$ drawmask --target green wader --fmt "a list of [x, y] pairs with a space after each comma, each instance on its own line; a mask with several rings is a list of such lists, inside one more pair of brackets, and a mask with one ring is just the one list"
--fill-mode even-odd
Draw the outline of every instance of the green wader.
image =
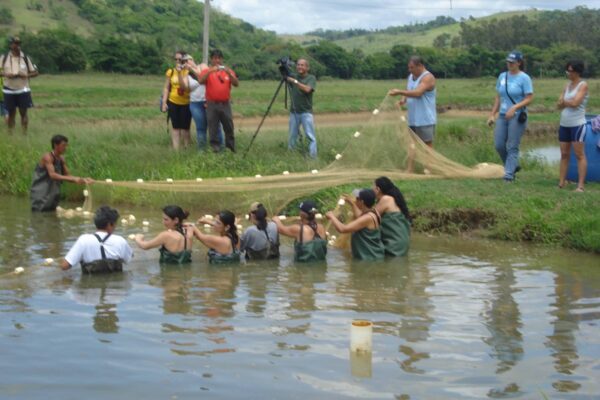
[[410, 223], [402, 213], [403, 212], [390, 212], [386, 213], [382, 216], [380, 229], [381, 231], [381, 237], [385, 250], [386, 255], [393, 256], [405, 256], [408, 252], [410, 240]]
[[[46, 168], [37, 164], [33, 174], [32, 183], [30, 191], [31, 206], [31, 210], [36, 212], [53, 211], [57, 208], [60, 198], [60, 193], [61, 181], [54, 180], [50, 177]], [[63, 175], [64, 171], [62, 160], [51, 153], [52, 155], [54, 168], [57, 173]]]
[[191, 250], [187, 250], [187, 238], [184, 232], [180, 232], [184, 237], [184, 249], [179, 252], [172, 252], [168, 250], [163, 246], [159, 249], [160, 256], [159, 263], [176, 264], [183, 264], [191, 262]]
[[103, 244], [112, 234], [108, 234], [104, 239], [101, 239], [99, 235], [94, 234], [100, 244], [102, 259], [92, 261], [87, 263], [81, 262], [81, 268], [83, 273], [94, 274], [105, 273], [118, 272], [122, 272], [122, 260], [110, 259], [106, 258], [105, 250]]
[[[379, 228], [373, 229], [364, 228], [351, 234], [351, 249], [353, 258], [361, 260], [382, 260], [385, 256], [385, 250], [381, 238], [381, 233]], [[379, 226], [380, 219], [378, 215], [371, 211], [370, 213], [376, 218]]]
[[327, 244], [325, 240], [321, 238], [317, 232], [316, 226], [311, 228], [314, 230], [314, 236], [312, 240], [307, 242], [303, 242], [303, 223], [300, 226], [300, 241], [295, 241], [294, 246], [295, 251], [294, 260], [298, 262], [308, 262], [325, 260], [327, 252]]

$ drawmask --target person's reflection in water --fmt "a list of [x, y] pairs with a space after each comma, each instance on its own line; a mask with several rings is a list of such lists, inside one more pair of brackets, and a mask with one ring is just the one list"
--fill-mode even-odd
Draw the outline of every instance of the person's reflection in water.
[[[406, 372], [413, 373], [422, 373], [415, 365], [418, 361], [429, 358], [429, 354], [418, 350], [418, 343], [428, 341], [430, 328], [434, 321], [430, 313], [434, 310], [428, 294], [428, 288], [433, 285], [429, 271], [426, 265], [411, 265], [411, 259], [403, 258], [393, 258], [377, 263], [367, 263], [352, 259], [350, 270], [350, 289], [354, 296], [353, 310], [358, 312], [373, 313], [388, 313], [399, 317], [401, 321], [373, 321], [374, 325], [373, 329], [375, 333], [397, 336], [407, 341], [398, 350], [407, 358], [398, 361], [399, 366]], [[415, 342], [414, 346], [408, 345]]]
[[99, 333], [118, 333], [119, 329], [118, 323], [119, 319], [117, 313], [117, 304], [121, 302], [128, 295], [131, 288], [131, 284], [127, 273], [118, 272], [118, 273], [95, 275], [88, 275], [82, 274], [78, 283], [77, 281], [71, 291], [74, 300], [81, 304], [92, 305], [95, 307], [96, 311], [93, 321], [94, 330]]
[[489, 303], [489, 308], [483, 312], [483, 317], [491, 336], [484, 339], [485, 343], [493, 348], [491, 356], [498, 360], [498, 365], [496, 371], [499, 374], [507, 371], [514, 367], [523, 357], [523, 339], [520, 330], [522, 328], [521, 315], [517, 302], [513, 299], [513, 293], [518, 290], [514, 288], [516, 280], [512, 266], [500, 266], [496, 269], [493, 282], [490, 283], [491, 293], [491, 300]]
[[269, 282], [275, 282], [278, 272], [279, 260], [274, 260], [248, 261], [245, 267], [239, 276], [241, 285], [245, 285], [248, 293], [248, 298], [246, 306], [246, 311], [255, 316], [263, 316], [267, 303], [266, 298]]
[[[317, 310], [315, 285], [326, 282], [326, 274], [327, 268], [324, 263], [316, 262], [310, 262], [305, 264], [296, 264], [285, 269], [285, 272], [280, 275], [279, 280], [286, 291], [288, 303], [285, 308], [284, 312], [288, 318], [281, 322], [283, 326], [279, 327], [284, 336], [293, 335], [305, 335], [311, 327], [311, 322], [312, 312]], [[308, 345], [301, 343], [290, 343], [283, 340], [277, 343], [280, 350], [288, 349], [305, 350], [309, 349]]]
[[[583, 282], [576, 272], [570, 270], [568, 275], [559, 273], [555, 277], [555, 297], [554, 309], [551, 314], [556, 318], [552, 323], [553, 327], [553, 334], [547, 337], [546, 345], [552, 349], [552, 356], [554, 359], [554, 368], [558, 373], [570, 376], [575, 373], [578, 366], [578, 354], [575, 333], [579, 328], [579, 323], [581, 319], [581, 315], [572, 313], [573, 305], [577, 303], [584, 295], [585, 290]], [[578, 390], [581, 385], [570, 379], [562, 379], [553, 383], [553, 387], [560, 392], [569, 392]], [[597, 294], [590, 296], [594, 298]]]
[[186, 315], [191, 313], [192, 307], [190, 303], [190, 287], [192, 279], [192, 271], [188, 264], [175, 266], [171, 265], [161, 265], [160, 270], [160, 285], [163, 290], [163, 314], [179, 314]]

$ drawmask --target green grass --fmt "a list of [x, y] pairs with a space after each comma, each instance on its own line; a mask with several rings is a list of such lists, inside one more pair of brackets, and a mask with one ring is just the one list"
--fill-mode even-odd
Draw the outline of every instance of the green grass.
[[[284, 170], [302, 172], [325, 167], [347, 143], [349, 133], [359, 129], [365, 118], [359, 117], [353, 122], [335, 122], [336, 117], [322, 114], [331, 112], [352, 113], [371, 110], [378, 106], [390, 87], [399, 86], [403, 82], [379, 81], [320, 81], [315, 99], [317, 133], [319, 140], [319, 159], [312, 161], [299, 152], [289, 153], [286, 149], [287, 130], [285, 125], [265, 125], [247, 158], [240, 155], [199, 153], [193, 148], [177, 153], [170, 149], [170, 140], [165, 131], [165, 116], [158, 112], [157, 99], [161, 91], [162, 77], [145, 77], [99, 74], [41, 76], [33, 81], [33, 95], [36, 106], [31, 112], [30, 134], [24, 138], [17, 132], [8, 138], [3, 127], [0, 148], [0, 192], [27, 196], [32, 171], [41, 154], [49, 149], [49, 138], [60, 132], [71, 138], [67, 159], [73, 173], [98, 179], [133, 180], [140, 178], [146, 180], [183, 179], [280, 174]], [[458, 232], [471, 231], [492, 238], [550, 244], [600, 253], [600, 185], [589, 183], [584, 194], [556, 189], [557, 170], [526, 157], [517, 183], [508, 185], [496, 180], [453, 179], [398, 182], [415, 214], [415, 229], [430, 232]], [[492, 131], [485, 125], [485, 113], [467, 112], [462, 114], [440, 113], [435, 143], [436, 149], [448, 158], [469, 166], [482, 162], [500, 162], [493, 147]], [[278, 82], [241, 82], [241, 87], [233, 91], [237, 144], [240, 151], [245, 150], [258, 123], [258, 117], [250, 120], [238, 116], [262, 116]], [[492, 79], [474, 80], [440, 80], [438, 86], [438, 103], [442, 106], [489, 110], [494, 95]], [[531, 115], [530, 131], [537, 133], [524, 136], [523, 148], [540, 143], [554, 142], [558, 115], [551, 107], [564, 82], [559, 80], [536, 80], [536, 108], [542, 111]], [[351, 187], [333, 187], [315, 194], [325, 209], [332, 208], [340, 194]], [[63, 193], [72, 198], [81, 197], [81, 186], [65, 184]], [[285, 115], [281, 97], [273, 108], [273, 114]], [[591, 81], [591, 91], [599, 91], [600, 81]], [[592, 100], [590, 109], [598, 111], [598, 100]]]

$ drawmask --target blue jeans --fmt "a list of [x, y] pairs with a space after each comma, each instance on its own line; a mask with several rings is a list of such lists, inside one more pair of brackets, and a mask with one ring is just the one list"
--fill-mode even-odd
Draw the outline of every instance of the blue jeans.
[[[199, 150], [203, 150], [206, 148], [207, 140], [207, 120], [206, 115], [205, 100], [200, 102], [190, 102], [189, 106], [196, 128], [197, 144]], [[222, 129], [219, 126], [219, 141], [222, 148], [224, 145], [224, 138]]]
[[314, 121], [312, 113], [290, 113], [289, 124], [289, 132], [288, 149], [295, 149], [297, 144], [300, 124], [303, 126], [304, 133], [310, 142], [309, 147], [309, 154], [311, 158], [316, 158], [317, 154], [317, 145], [314, 125]]
[[522, 136], [528, 123], [518, 123], [518, 112], [510, 119], [508, 121], [502, 113], [497, 119], [494, 133], [495, 139], [495, 147], [504, 164], [505, 170], [504, 180], [513, 180], [514, 178], [515, 171], [519, 165], [519, 147]]

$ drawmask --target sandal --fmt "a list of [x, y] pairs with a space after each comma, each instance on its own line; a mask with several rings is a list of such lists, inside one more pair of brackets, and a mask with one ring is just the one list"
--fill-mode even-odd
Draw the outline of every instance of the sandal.
[[566, 185], [566, 183], [562, 184], [559, 183], [557, 186], [558, 186], [558, 189], [563, 189]]
[[585, 192], [584, 188], [582, 187], [578, 187], [573, 191], [575, 192], [579, 192], [581, 193]]

